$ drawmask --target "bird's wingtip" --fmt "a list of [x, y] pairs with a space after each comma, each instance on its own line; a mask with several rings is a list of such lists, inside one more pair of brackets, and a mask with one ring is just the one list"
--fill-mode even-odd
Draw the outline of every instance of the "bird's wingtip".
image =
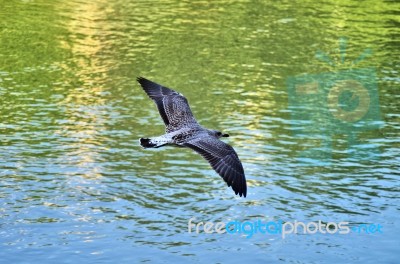
[[247, 192], [245, 189], [244, 191], [240, 191], [237, 193], [235, 194], [239, 194], [240, 197], [244, 196], [242, 197], [245, 198], [246, 198]]
[[247, 185], [245, 181], [244, 185], [242, 185], [238, 188], [235, 190], [234, 190], [236, 195], [239, 195], [241, 198], [243, 195], [243, 198], [246, 198], [247, 194]]
[[143, 78], [145, 77], [139, 76], [135, 79], [140, 83], [145, 80], [147, 79]]

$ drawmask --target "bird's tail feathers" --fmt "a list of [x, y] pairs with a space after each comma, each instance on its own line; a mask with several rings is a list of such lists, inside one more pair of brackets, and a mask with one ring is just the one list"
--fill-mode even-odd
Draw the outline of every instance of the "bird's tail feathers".
[[140, 138], [140, 145], [144, 148], [157, 148], [162, 146], [166, 144], [165, 142], [161, 142], [159, 141], [153, 140], [150, 138]]

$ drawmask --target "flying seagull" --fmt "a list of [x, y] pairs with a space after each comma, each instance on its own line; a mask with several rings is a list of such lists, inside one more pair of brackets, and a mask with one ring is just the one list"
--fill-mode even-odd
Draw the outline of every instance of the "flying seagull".
[[191, 148], [198, 153], [209, 162], [211, 166], [224, 180], [228, 186], [232, 186], [233, 191], [237, 194], [246, 197], [247, 189], [246, 181], [243, 167], [234, 149], [229, 145], [220, 140], [221, 137], [229, 137], [229, 135], [216, 130], [212, 130], [204, 128], [196, 121], [190, 109], [187, 99], [181, 94], [173, 90], [151, 81], [142, 77], [138, 77], [137, 80], [140, 84], [148, 96], [154, 101], [165, 124], [166, 129], [166, 133], [161, 136], [149, 138], [140, 138], [140, 145], [144, 148], [157, 148], [168, 144]]

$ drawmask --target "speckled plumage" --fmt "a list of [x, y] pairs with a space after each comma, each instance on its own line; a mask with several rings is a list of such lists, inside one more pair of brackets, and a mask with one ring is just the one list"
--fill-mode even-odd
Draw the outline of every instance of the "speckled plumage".
[[192, 113], [187, 100], [183, 95], [173, 90], [153, 82], [140, 76], [137, 80], [150, 98], [155, 102], [166, 127], [166, 134], [158, 137], [146, 138], [140, 138], [140, 145], [145, 148], [157, 148], [169, 144], [187, 147], [193, 149], [209, 162], [211, 166], [225, 181], [234, 190], [235, 194], [246, 197], [247, 191], [247, 186], [243, 167], [234, 149], [229, 145], [218, 139], [227, 135], [218, 131], [206, 129], [199, 125]]

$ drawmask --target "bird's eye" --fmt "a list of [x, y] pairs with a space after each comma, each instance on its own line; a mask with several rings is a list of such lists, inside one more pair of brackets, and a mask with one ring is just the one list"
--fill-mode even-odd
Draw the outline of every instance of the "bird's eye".
[[221, 132], [217, 132], [217, 136], [221, 136], [223, 134]]

